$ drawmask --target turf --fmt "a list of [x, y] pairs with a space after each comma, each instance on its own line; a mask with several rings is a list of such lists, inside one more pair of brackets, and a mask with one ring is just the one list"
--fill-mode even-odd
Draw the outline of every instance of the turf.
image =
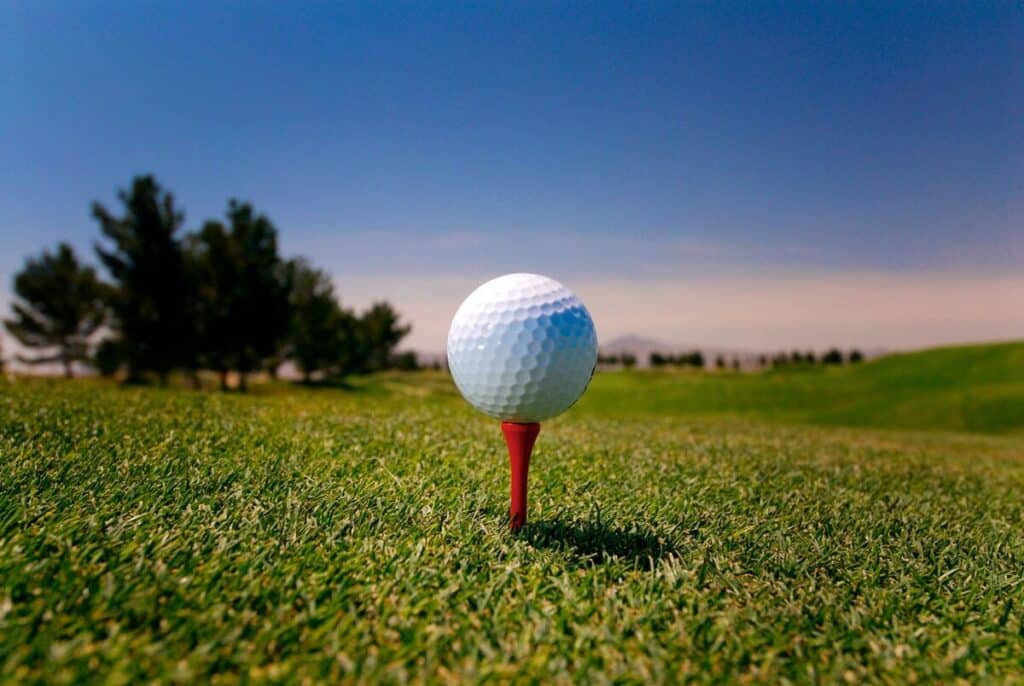
[[624, 372], [606, 374], [597, 379], [581, 403], [585, 411], [611, 416], [750, 416], [764, 419], [816, 424], [995, 433], [1020, 432], [1024, 427], [1024, 342], [944, 348], [884, 357], [870, 363], [840, 367], [802, 367], [757, 374], [724, 372], [712, 374], [688, 371]]
[[986, 436], [955, 425], [928, 432], [809, 425], [805, 410], [772, 417], [757, 405], [750, 413], [670, 411], [671, 402], [615, 417], [610, 400], [617, 385], [646, 383], [659, 394], [667, 381], [599, 375], [593, 398], [543, 428], [531, 472], [531, 524], [516, 537], [506, 532], [507, 468], [496, 424], [469, 411], [440, 375], [378, 378], [349, 390], [266, 390], [248, 395], [120, 388], [103, 384], [23, 381], [0, 391], [0, 676], [10, 682], [279, 681], [583, 682], [775, 681], [811, 682], [1020, 681], [1024, 676], [1024, 437], [1002, 427]]

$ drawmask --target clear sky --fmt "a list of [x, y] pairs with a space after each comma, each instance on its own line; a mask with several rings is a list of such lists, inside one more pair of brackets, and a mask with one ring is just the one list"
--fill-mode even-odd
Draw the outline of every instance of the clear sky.
[[909, 347], [956, 341], [1024, 337], [1024, 6], [1019, 3], [656, 3], [409, 3], [117, 2], [59, 3], [0, 0], [0, 293], [26, 256], [67, 239], [89, 256], [98, 231], [87, 210], [94, 198], [110, 204], [135, 173], [152, 172], [184, 205], [190, 229], [223, 212], [228, 196], [249, 200], [276, 221], [286, 254], [304, 254], [334, 274], [343, 301], [354, 306], [388, 296], [414, 323], [413, 346], [440, 351], [451, 313], [477, 282], [508, 271], [535, 271], [554, 276], [579, 292], [594, 313], [603, 340], [628, 332], [675, 342], [751, 348], [842, 345]]

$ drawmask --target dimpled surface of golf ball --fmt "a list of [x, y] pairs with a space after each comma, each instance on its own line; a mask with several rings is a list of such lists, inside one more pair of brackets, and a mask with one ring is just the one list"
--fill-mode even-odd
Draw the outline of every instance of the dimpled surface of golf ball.
[[472, 406], [491, 416], [505, 421], [534, 422], [556, 416], [570, 407], [584, 392], [594, 371], [598, 352], [598, 344], [594, 324], [584, 305], [574, 293], [557, 281], [541, 275], [518, 273], [498, 277], [482, 285], [467, 297], [454, 316], [447, 339], [447, 357], [452, 376], [461, 393]]

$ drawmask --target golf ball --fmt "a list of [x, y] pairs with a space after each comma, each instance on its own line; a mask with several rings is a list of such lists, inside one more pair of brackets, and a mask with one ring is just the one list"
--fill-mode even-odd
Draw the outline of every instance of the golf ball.
[[598, 346], [594, 324], [584, 305], [574, 293], [557, 281], [541, 275], [517, 273], [499, 277], [483, 284], [470, 294], [455, 313], [447, 339], [447, 359], [456, 385], [469, 403], [486, 414], [505, 421], [536, 422], [558, 415], [570, 407], [584, 393], [595, 368]]

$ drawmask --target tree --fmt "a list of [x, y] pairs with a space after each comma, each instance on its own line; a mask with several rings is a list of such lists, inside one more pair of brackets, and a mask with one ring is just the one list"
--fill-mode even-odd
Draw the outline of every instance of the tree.
[[266, 216], [255, 214], [251, 205], [231, 199], [226, 213], [228, 227], [218, 221], [207, 221], [198, 234], [189, 240], [190, 261], [195, 264], [196, 296], [195, 312], [200, 363], [220, 372], [222, 388], [226, 387], [227, 372], [231, 370], [239, 371], [241, 388], [245, 389], [247, 375], [263, 367], [265, 361], [277, 353], [288, 332], [289, 322], [289, 291], [285, 267], [278, 254], [276, 229]]
[[705, 365], [705, 359], [702, 353], [698, 350], [693, 350], [685, 356], [683, 361], [685, 365], [688, 365], [698, 369], [703, 369]]
[[393, 355], [391, 365], [396, 369], [400, 371], [418, 371], [421, 367], [416, 352], [410, 350]]
[[294, 360], [302, 374], [304, 383], [309, 383], [314, 373], [321, 371], [348, 372], [354, 364], [355, 346], [355, 319], [351, 313], [343, 310], [338, 303], [330, 277], [325, 273], [310, 266], [305, 260], [297, 259], [288, 262], [286, 267], [291, 313], [290, 333], [286, 347], [288, 358]]
[[663, 366], [666, 362], [665, 356], [658, 352], [651, 352], [649, 356], [649, 362], [651, 367], [659, 367]]
[[69, 244], [61, 243], [55, 253], [43, 252], [39, 258], [29, 259], [14, 279], [14, 290], [19, 300], [12, 304], [14, 317], [5, 321], [6, 328], [23, 346], [49, 352], [33, 358], [21, 357], [22, 361], [30, 365], [58, 362], [63, 366], [65, 377], [72, 378], [74, 362], [84, 362], [89, 360], [90, 339], [104, 322], [106, 313], [103, 300], [105, 291], [93, 268], [82, 266]]
[[232, 328], [232, 313], [234, 285], [237, 271], [228, 232], [219, 222], [207, 222], [197, 234], [190, 235], [187, 242], [190, 290], [193, 294], [192, 311], [195, 326], [197, 366], [216, 371], [220, 377], [221, 390], [227, 389], [227, 379], [231, 366], [231, 353], [236, 346], [235, 333]]
[[152, 175], [135, 177], [130, 190], [119, 191], [118, 196], [123, 206], [123, 216], [116, 217], [98, 202], [93, 202], [92, 213], [109, 245], [96, 244], [96, 253], [113, 280], [115, 287], [109, 297], [115, 335], [120, 344], [130, 381], [139, 381], [148, 372], [155, 372], [163, 383], [171, 370], [186, 363], [194, 350], [194, 340], [189, 311], [189, 294], [181, 243], [176, 235], [184, 220], [184, 214], [175, 206], [173, 196], [162, 190]]
[[111, 338], [107, 338], [100, 342], [96, 349], [92, 359], [92, 364], [103, 377], [113, 377], [121, 367], [125, 358], [120, 342]]
[[715, 361], [715, 365], [718, 370], [722, 370], [726, 368], [726, 361], [723, 355], [717, 355]]
[[621, 364], [627, 369], [632, 369], [637, 364], [637, 359], [635, 355], [631, 353], [622, 353], [620, 356]]
[[863, 353], [858, 349], [853, 349], [849, 354], [849, 362], [852, 364], [856, 364], [862, 362], [864, 359]]
[[843, 357], [841, 352], [837, 348], [833, 348], [824, 354], [821, 360], [824, 365], [839, 365], [843, 364]]
[[357, 328], [359, 345], [359, 353], [357, 371], [378, 371], [389, 367], [393, 350], [398, 344], [411, 330], [411, 326], [401, 324], [399, 315], [389, 303], [382, 301], [373, 304], [359, 319]]

